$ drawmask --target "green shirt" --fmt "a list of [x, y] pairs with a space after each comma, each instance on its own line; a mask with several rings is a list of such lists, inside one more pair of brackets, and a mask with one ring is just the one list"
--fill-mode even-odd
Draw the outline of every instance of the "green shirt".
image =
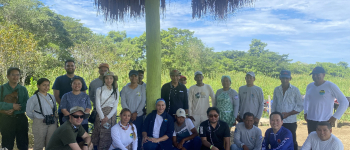
[[[27, 101], [29, 98], [27, 88], [19, 84], [14, 88], [12, 88], [9, 84], [8, 82], [0, 87], [0, 93], [3, 87], [3, 97], [1, 97], [1, 101], [3, 101], [5, 96], [12, 93], [16, 90], [18, 89], [18, 101], [20, 105], [21, 103], [21, 110], [17, 111], [13, 111], [15, 112], [12, 114], [21, 114], [26, 112], [26, 107]], [[12, 103], [0, 102], [0, 110], [8, 110], [13, 109], [13, 105]]]
[[77, 137], [81, 137], [84, 135], [85, 131], [85, 129], [81, 126], [79, 126], [77, 131], [75, 131], [70, 121], [67, 121], [58, 128], [55, 131], [51, 137], [49, 142], [46, 148], [46, 150], [71, 150], [69, 144], [74, 143], [76, 143], [76, 139]]

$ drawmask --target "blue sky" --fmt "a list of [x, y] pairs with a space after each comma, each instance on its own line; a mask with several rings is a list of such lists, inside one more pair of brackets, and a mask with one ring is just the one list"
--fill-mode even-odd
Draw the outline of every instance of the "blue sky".
[[[247, 51], [253, 38], [259, 39], [268, 44], [266, 49], [283, 54], [289, 54], [290, 59], [307, 63], [324, 62], [338, 63], [340, 61], [344, 61], [350, 64], [350, 32], [350, 11], [347, 10], [350, 5], [350, 0], [325, 1], [317, 0], [257, 0], [253, 6], [247, 7], [242, 9], [224, 21], [212, 21], [209, 16], [201, 19], [192, 19], [191, 0], [177, 0], [168, 2], [164, 18], [160, 21], [161, 29], [165, 29], [173, 27], [184, 29], [188, 29], [195, 32], [194, 36], [199, 38], [209, 47], [213, 47], [214, 51], [235, 50]], [[128, 19], [123, 23], [113, 24], [105, 22], [102, 15], [98, 15], [94, 5], [94, 0], [41, 0], [57, 13], [75, 18], [80, 19], [82, 23], [96, 33], [105, 34], [112, 30], [125, 31], [129, 37], [140, 36], [145, 30], [145, 23], [144, 18], [136, 19]]]

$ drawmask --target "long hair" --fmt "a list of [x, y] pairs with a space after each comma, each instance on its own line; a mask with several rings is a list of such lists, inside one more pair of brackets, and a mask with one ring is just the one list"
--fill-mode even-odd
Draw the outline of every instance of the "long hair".
[[[115, 87], [116, 80], [114, 76], [111, 77], [113, 77], [113, 81], [112, 85], [113, 93], [112, 91], [111, 95], [115, 94], [116, 99], [118, 95], [117, 87]], [[101, 86], [101, 90], [100, 97], [102, 94], [102, 86], [103, 86], [105, 82], [105, 77], [107, 76], [103, 76], [103, 85]]]
[[[130, 112], [130, 114], [132, 114], [130, 110], [127, 108], [123, 108], [119, 115], [121, 117], [124, 112]], [[133, 134], [134, 141], [136, 138], [136, 136], [133, 124], [130, 122], [129, 123], [132, 128]]]
[[[48, 81], [50, 84], [50, 81], [46, 78], [41, 78], [37, 81], [37, 85], [41, 85], [43, 82]], [[39, 92], [39, 87], [38, 90], [37, 90], [33, 93], [36, 94]]]

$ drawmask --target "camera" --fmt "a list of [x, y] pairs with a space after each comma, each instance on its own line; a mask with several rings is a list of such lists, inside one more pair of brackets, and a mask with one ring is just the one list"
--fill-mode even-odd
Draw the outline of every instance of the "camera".
[[45, 115], [45, 117], [43, 121], [43, 123], [47, 123], [45, 124], [47, 125], [55, 124], [55, 118], [53, 114], [51, 115]]

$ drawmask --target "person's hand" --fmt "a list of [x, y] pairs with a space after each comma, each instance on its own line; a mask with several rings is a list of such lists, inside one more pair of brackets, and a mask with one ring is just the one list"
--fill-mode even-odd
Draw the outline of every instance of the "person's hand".
[[13, 109], [16, 110], [21, 110], [21, 104], [13, 104]]
[[183, 148], [183, 144], [186, 142], [183, 140], [182, 140], [176, 145], [178, 145], [178, 149], [182, 149]]
[[105, 118], [101, 120], [101, 125], [103, 125], [108, 121], [108, 117], [106, 115]]
[[241, 120], [240, 116], [238, 115], [237, 114], [236, 121], [238, 122], [242, 121]]
[[7, 110], [4, 112], [8, 115], [12, 115], [14, 111], [12, 108], [11, 110]]
[[304, 120], [307, 121], [307, 114], [304, 114]]
[[211, 150], [219, 150], [217, 147], [213, 146]]
[[332, 126], [335, 125], [335, 121], [338, 120], [332, 116], [328, 121]]
[[235, 119], [235, 123], [234, 121], [233, 126], [236, 126], [237, 125], [237, 121]]
[[187, 116], [188, 119], [189, 117], [192, 121], [196, 121], [195, 120], [193, 116]]
[[138, 113], [136, 112], [134, 112], [133, 114], [132, 112], [131, 121], [135, 121], [137, 118]]
[[290, 114], [286, 112], [282, 112], [283, 118], [284, 119], [290, 116]]
[[254, 123], [257, 124], [259, 123], [260, 119], [258, 118], [254, 118]]
[[245, 145], [242, 146], [243, 150], [249, 150], [249, 148]]
[[160, 142], [159, 138], [151, 138], [148, 140], [154, 143], [159, 143]]
[[88, 146], [84, 146], [83, 145], [82, 150], [89, 150], [89, 147]]
[[142, 143], [144, 143], [148, 142], [148, 137], [147, 136], [143, 136], [142, 141]]

